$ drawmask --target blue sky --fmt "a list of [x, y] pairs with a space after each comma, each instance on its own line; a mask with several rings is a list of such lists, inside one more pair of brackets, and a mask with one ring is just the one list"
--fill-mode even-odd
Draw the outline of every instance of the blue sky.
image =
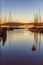
[[[5, 13], [7, 16], [9, 16], [10, 11], [12, 13], [12, 17], [13, 19], [16, 18], [17, 20], [25, 20], [26, 22], [30, 22], [33, 21], [34, 13], [39, 12], [39, 9], [43, 18], [43, 0], [1, 0], [1, 14], [2, 14], [2, 16], [5, 16]], [[27, 21], [26, 20], [27, 20]]]

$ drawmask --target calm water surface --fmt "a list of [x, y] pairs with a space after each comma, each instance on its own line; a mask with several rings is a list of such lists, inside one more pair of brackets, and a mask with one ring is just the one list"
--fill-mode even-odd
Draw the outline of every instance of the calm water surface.
[[[21, 30], [22, 29], [16, 30], [16, 29], [12, 31], [8, 31], [5, 33], [4, 34], [1, 38], [0, 36], [0, 40], [1, 54], [1, 65], [43, 65], [43, 34], [37, 33], [33, 33], [29, 31], [24, 29], [23, 31], [23, 29]], [[37, 49], [33, 51], [32, 48], [33, 44], [36, 48]]]

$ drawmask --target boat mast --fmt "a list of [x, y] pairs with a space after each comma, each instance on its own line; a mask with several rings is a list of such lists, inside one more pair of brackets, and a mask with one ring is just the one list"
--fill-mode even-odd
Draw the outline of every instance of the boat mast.
[[6, 18], [7, 18], [5, 13], [5, 24], [6, 22]]
[[36, 13], [36, 23], [38, 23], [38, 13]]
[[36, 26], [36, 15], [34, 13], [34, 26]]
[[11, 11], [10, 14], [10, 23], [12, 21], [11, 18]]
[[0, 29], [1, 27], [1, 14], [0, 16]]
[[0, 29], [1, 27], [1, 0], [0, 2]]
[[38, 22], [38, 13], [34, 14], [34, 21], [35, 27]]
[[41, 14], [39, 10], [39, 21], [41, 24]]

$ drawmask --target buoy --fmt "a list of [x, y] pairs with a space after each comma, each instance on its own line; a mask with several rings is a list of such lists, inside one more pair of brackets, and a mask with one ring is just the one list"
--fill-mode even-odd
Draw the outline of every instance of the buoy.
[[32, 51], [35, 51], [36, 50], [36, 46], [34, 44], [32, 47]]

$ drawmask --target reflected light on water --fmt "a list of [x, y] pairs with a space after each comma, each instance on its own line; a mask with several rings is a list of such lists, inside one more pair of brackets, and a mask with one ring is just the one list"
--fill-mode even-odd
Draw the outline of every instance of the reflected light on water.
[[[9, 65], [13, 65], [11, 64], [16, 65], [22, 65], [20, 64], [25, 65], [27, 64], [28, 65], [34, 64], [32, 65], [43, 65], [43, 57], [42, 59], [43, 55], [43, 34], [37, 33], [33, 33], [27, 30], [21, 29], [23, 30], [19, 29], [20, 30], [16, 29], [12, 31], [6, 31], [2, 33], [4, 33], [1, 37], [0, 35], [1, 49], [1, 55], [2, 61], [2, 65], [7, 65], [5, 64]], [[35, 51], [34, 53], [32, 52]]]

